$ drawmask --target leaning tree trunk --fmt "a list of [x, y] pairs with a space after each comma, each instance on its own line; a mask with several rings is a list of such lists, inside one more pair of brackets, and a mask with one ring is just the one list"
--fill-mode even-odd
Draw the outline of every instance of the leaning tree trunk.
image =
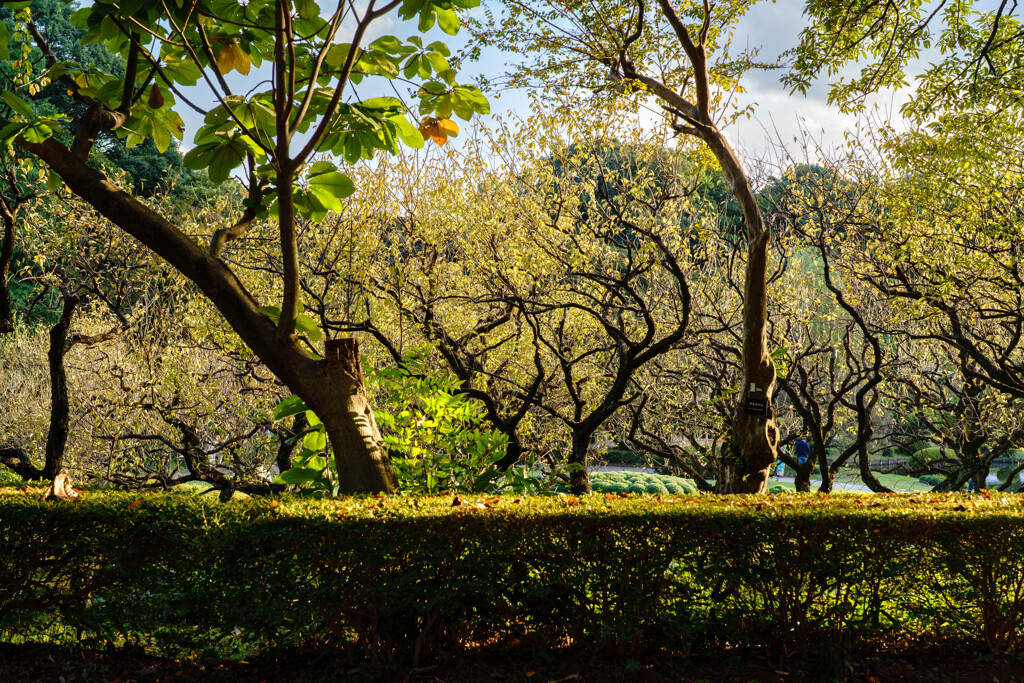
[[747, 238], [747, 259], [744, 285], [742, 347], [742, 382], [733, 420], [731, 441], [732, 455], [724, 469], [725, 483], [720, 489], [730, 493], [761, 493], [765, 490], [772, 466], [775, 462], [779, 437], [773, 403], [776, 369], [768, 348], [767, 313], [767, 280], [770, 237], [748, 179], [732, 149], [718, 130], [704, 138], [732, 185], [733, 193], [743, 212]]
[[340, 482], [339, 493], [375, 491], [398, 492], [398, 483], [370, 405], [365, 387], [358, 340], [350, 338], [327, 340], [326, 347], [326, 359], [323, 364], [323, 381], [306, 400], [325, 426], [333, 451]]

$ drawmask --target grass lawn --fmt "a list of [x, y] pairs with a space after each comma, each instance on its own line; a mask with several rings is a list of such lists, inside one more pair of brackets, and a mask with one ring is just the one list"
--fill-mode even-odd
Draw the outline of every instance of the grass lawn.
[[[917, 478], [903, 475], [874, 473], [880, 483], [897, 492], [909, 492], [930, 491], [933, 487], [922, 482]], [[836, 483], [863, 484], [859, 471], [843, 469], [837, 474]]]
[[[876, 478], [885, 486], [897, 492], [924, 492], [932, 490], [932, 486], [922, 482], [917, 478], [903, 475], [875, 473]], [[859, 471], [851, 468], [843, 468], [837, 474], [835, 484], [846, 484], [863, 485]], [[795, 492], [795, 485], [791, 482], [784, 482], [769, 480], [769, 491], [773, 493]], [[820, 473], [816, 470], [811, 477], [812, 481], [820, 481]], [[786, 477], [793, 477], [793, 472], [787, 468]], [[837, 488], [833, 492], [839, 493], [845, 490]], [[816, 486], [811, 488], [816, 490]]]

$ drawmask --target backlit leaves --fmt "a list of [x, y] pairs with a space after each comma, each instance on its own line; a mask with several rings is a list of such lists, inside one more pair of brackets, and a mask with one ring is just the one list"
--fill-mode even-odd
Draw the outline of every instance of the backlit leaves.
[[221, 49], [217, 56], [217, 67], [221, 74], [227, 74], [233, 69], [244, 75], [248, 75], [251, 65], [250, 57], [234, 42], [230, 42]]
[[433, 117], [424, 117], [420, 124], [419, 130], [422, 136], [423, 140], [431, 139], [440, 146], [444, 146], [447, 142], [449, 137], [456, 137], [459, 129], [456, 123], [448, 119], [440, 119]]

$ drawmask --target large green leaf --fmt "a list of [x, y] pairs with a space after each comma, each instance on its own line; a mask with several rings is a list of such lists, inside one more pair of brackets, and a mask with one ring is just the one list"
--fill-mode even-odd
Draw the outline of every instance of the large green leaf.
[[356, 190], [353, 181], [345, 174], [338, 172], [328, 172], [309, 177], [309, 183], [311, 188], [320, 198], [321, 192], [332, 198], [338, 203], [336, 208], [327, 207], [334, 211], [338, 211], [342, 208], [339, 200], [350, 196]]
[[451, 9], [444, 9], [438, 8], [436, 11], [437, 22], [442, 31], [450, 35], [455, 35], [459, 32], [460, 26], [459, 16]]
[[294, 394], [284, 399], [276, 405], [273, 412], [273, 416], [275, 420], [280, 420], [285, 418], [308, 410], [308, 408], [302, 399], [298, 396]]
[[40, 143], [52, 136], [53, 132], [51, 128], [42, 122], [36, 122], [27, 126], [22, 133], [22, 137], [28, 142], [34, 144]]
[[6, 91], [1, 94], [4, 101], [12, 110], [28, 119], [34, 119], [36, 115], [34, 110], [25, 100], [12, 92]]
[[161, 68], [162, 75], [172, 79], [176, 83], [189, 86], [196, 85], [201, 76], [200, 70], [192, 61], [166, 57]]
[[297, 467], [285, 471], [277, 476], [274, 481], [275, 484], [297, 485], [310, 482], [321, 477], [321, 470], [307, 468]]
[[305, 334], [312, 341], [316, 342], [324, 339], [323, 333], [317, 323], [309, 315], [299, 313], [296, 317], [296, 329]]
[[303, 439], [303, 444], [305, 448], [311, 451], [318, 452], [326, 448], [327, 442], [326, 432], [316, 429], [307, 433]]
[[422, 148], [425, 142], [419, 130], [408, 121], [405, 116], [395, 116], [388, 120], [395, 126], [395, 131], [399, 139], [409, 147], [418, 148]]

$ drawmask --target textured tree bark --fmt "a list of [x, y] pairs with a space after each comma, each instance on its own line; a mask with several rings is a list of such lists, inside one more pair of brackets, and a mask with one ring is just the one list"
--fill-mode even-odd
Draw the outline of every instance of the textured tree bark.
[[48, 363], [51, 382], [51, 401], [50, 420], [46, 443], [43, 478], [53, 480], [62, 469], [70, 423], [69, 401], [64, 359], [67, 348], [68, 331], [76, 308], [79, 302], [78, 296], [63, 291], [63, 307], [61, 318], [51, 329], [49, 335]]
[[325, 425], [332, 446], [340, 484], [340, 493], [373, 491], [398, 492], [398, 482], [385, 448], [366, 393], [358, 341], [351, 338], [329, 340], [326, 344], [326, 359], [323, 363], [324, 383], [314, 392], [315, 404], [306, 401]]
[[[772, 466], [775, 462], [779, 437], [773, 404], [776, 370], [768, 349], [767, 316], [767, 274], [770, 245], [770, 237], [748, 179], [727, 142], [716, 132], [707, 141], [733, 187], [733, 192], [743, 212], [747, 234], [748, 250], [744, 287], [742, 347], [742, 384], [735, 410], [731, 439], [732, 459], [725, 464], [722, 490], [729, 493], [761, 493], [765, 490]], [[747, 411], [747, 398], [762, 399], [766, 402], [764, 414]]]
[[590, 435], [580, 435], [573, 433], [570, 456], [569, 460], [570, 464], [579, 464], [581, 468], [570, 471], [570, 486], [574, 495], [585, 495], [591, 492], [589, 473], [587, 469], [587, 454], [589, 449]]
[[0, 448], [0, 463], [25, 480], [34, 480], [43, 478], [43, 472], [32, 464], [30, 459], [27, 453], [24, 449], [15, 447]]

